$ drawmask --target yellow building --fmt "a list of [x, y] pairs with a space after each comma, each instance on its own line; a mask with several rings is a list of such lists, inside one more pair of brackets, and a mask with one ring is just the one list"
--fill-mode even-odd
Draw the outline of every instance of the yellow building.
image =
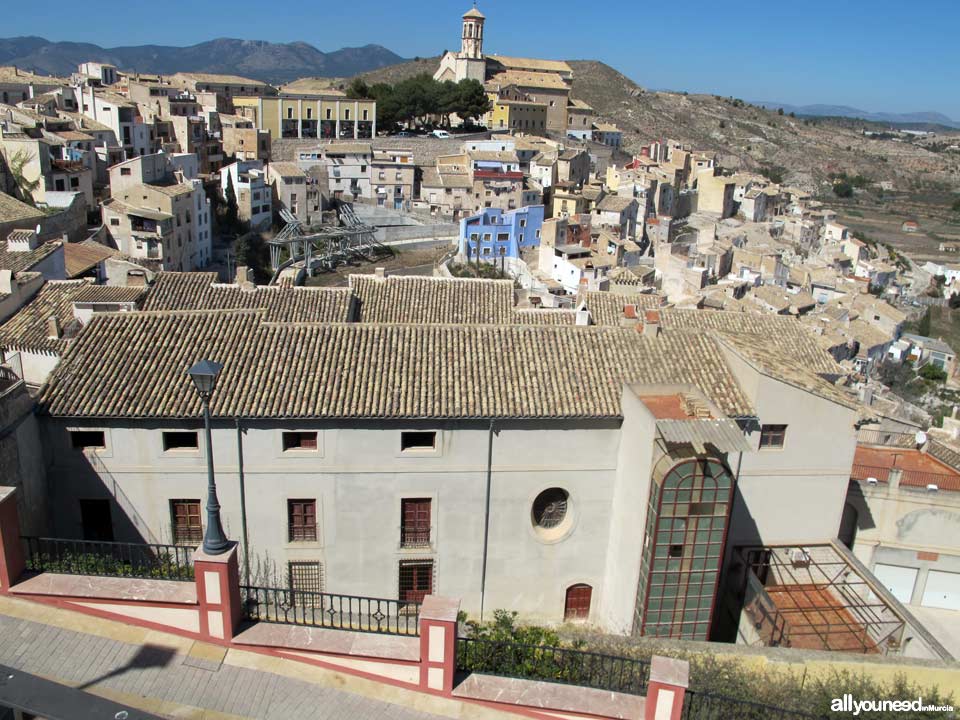
[[258, 129], [269, 132], [272, 139], [291, 138], [361, 139], [374, 137], [376, 133], [376, 101], [372, 99], [349, 99], [334, 90], [321, 94], [282, 93], [275, 97], [235, 97], [233, 101], [237, 114], [252, 120]]
[[490, 93], [491, 110], [485, 115], [485, 123], [488, 129], [493, 130], [545, 131], [547, 120], [547, 104], [515, 100], [498, 99], [496, 93]]

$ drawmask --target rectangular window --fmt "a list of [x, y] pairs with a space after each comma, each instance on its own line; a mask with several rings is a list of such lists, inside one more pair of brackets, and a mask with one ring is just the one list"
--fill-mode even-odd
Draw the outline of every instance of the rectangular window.
[[311, 593], [321, 593], [323, 589], [322, 567], [318, 561], [296, 561], [288, 563], [288, 578], [292, 605], [309, 606], [319, 606], [321, 598]]
[[199, 448], [198, 439], [198, 433], [195, 431], [166, 431], [162, 433], [163, 448], [164, 452], [179, 450], [196, 450]]
[[409, 431], [401, 433], [401, 451], [409, 451], [436, 450], [436, 437], [437, 433], [434, 431]]
[[288, 108], [287, 111], [287, 117], [288, 119], [292, 119], [293, 117], [293, 108]]
[[288, 500], [288, 518], [289, 542], [317, 542], [316, 504], [316, 500]]
[[291, 431], [282, 433], [282, 446], [284, 452], [291, 451], [302, 450], [313, 451], [317, 450], [317, 431]]
[[415, 499], [402, 499], [401, 504], [401, 547], [427, 547], [430, 543], [431, 519], [431, 498], [417, 498]]
[[189, 545], [202, 542], [203, 538], [201, 503], [200, 499], [181, 499], [170, 501], [170, 505], [173, 543], [178, 545], [185, 544]]
[[100, 542], [112, 542], [114, 538], [110, 503], [110, 499], [79, 499], [83, 539], [87, 541]]
[[344, 118], [345, 120], [349, 120], [350, 118], [350, 111], [349, 109], [345, 109], [345, 113]]
[[425, 596], [433, 593], [433, 560], [399, 561], [399, 598], [401, 602], [422, 602]]
[[71, 444], [74, 449], [103, 449], [106, 447], [105, 442], [105, 431], [88, 431], [70, 431]]
[[312, 119], [312, 108], [308, 107], [306, 110], [306, 118], [308, 119]]
[[760, 443], [759, 448], [783, 448], [785, 439], [786, 425], [774, 425], [762, 425], [761, 430]]

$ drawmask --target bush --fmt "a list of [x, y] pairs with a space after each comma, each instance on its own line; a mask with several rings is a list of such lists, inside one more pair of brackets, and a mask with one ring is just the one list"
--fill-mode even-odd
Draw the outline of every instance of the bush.
[[947, 380], [947, 373], [943, 370], [935, 365], [929, 363], [920, 368], [919, 375], [926, 380], [941, 382]]
[[849, 198], [853, 196], [854, 192], [853, 187], [850, 183], [843, 181], [833, 184], [833, 191], [836, 196], [842, 198]]

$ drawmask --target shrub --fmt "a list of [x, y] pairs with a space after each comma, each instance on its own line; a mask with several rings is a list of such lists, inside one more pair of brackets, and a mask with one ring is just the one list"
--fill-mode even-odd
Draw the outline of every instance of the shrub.
[[854, 193], [852, 185], [844, 180], [833, 184], [833, 191], [836, 196], [842, 198], [848, 198], [852, 197]]
[[920, 368], [919, 375], [926, 380], [941, 382], [947, 380], [947, 373], [943, 370], [935, 365], [929, 363]]

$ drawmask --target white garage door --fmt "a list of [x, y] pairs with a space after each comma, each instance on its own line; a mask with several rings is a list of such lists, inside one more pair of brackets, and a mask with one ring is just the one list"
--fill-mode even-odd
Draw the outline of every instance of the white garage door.
[[960, 573], [954, 573], [930, 570], [928, 573], [925, 587], [921, 602], [922, 606], [960, 610]]
[[874, 565], [873, 573], [878, 580], [893, 594], [896, 599], [903, 603], [909, 603], [911, 598], [918, 571], [916, 568], [879, 564]]

